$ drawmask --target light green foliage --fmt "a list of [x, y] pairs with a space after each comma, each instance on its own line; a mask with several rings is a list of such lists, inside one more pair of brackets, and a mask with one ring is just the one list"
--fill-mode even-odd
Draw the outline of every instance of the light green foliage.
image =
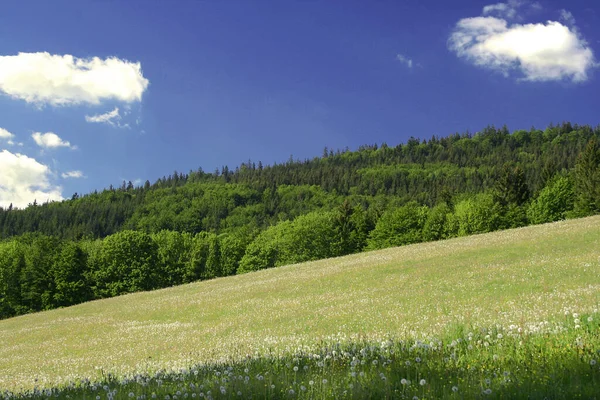
[[451, 237], [451, 232], [448, 228], [448, 218], [452, 213], [451, 208], [445, 203], [441, 203], [430, 209], [423, 227], [423, 240], [430, 241], [438, 240]]
[[258, 234], [258, 230], [250, 227], [246, 227], [235, 232], [219, 235], [221, 257], [220, 259], [222, 271], [224, 276], [233, 275], [237, 272], [241, 260], [245, 252], [247, 247]]
[[242, 273], [282, 265], [330, 257], [338, 255], [339, 248], [336, 244], [340, 242], [336, 228], [334, 212], [314, 212], [299, 217], [292, 221], [285, 221], [269, 228], [258, 236], [248, 247], [244, 256], [240, 262], [238, 273]]
[[530, 205], [527, 211], [528, 218], [531, 223], [536, 224], [558, 221], [566, 218], [567, 214], [573, 209], [575, 196], [572, 180], [567, 176], [557, 176], [549, 182]]
[[[459, 202], [455, 205], [454, 220], [448, 223], [457, 225], [457, 234], [460, 236], [494, 231], [501, 226], [502, 214], [502, 209], [499, 203], [494, 202], [494, 196], [490, 193], [483, 193]], [[450, 230], [456, 229], [455, 227], [451, 227]]]
[[367, 241], [367, 249], [371, 250], [416, 243], [423, 241], [423, 228], [427, 219], [429, 210], [427, 206], [420, 206], [414, 202], [409, 203], [409, 204], [387, 212], [379, 219], [375, 228], [371, 233]]

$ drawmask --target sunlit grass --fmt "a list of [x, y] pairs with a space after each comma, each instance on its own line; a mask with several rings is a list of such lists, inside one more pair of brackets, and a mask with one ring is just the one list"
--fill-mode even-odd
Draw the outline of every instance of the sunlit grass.
[[[594, 313], [600, 305], [600, 216], [584, 219], [410, 246], [285, 267], [145, 293], [136, 294], [0, 321], [0, 388], [15, 391], [54, 387], [87, 379], [93, 382], [104, 379], [108, 373], [121, 378], [141, 373], [153, 376], [159, 371], [176, 371], [202, 365], [197, 379], [214, 380], [213, 369], [230, 367], [237, 371], [252, 367], [252, 391], [271, 388], [255, 382], [256, 374], [270, 374], [277, 387], [269, 396], [280, 397], [284, 387], [302, 396], [317, 396], [307, 381], [328, 378], [331, 390], [318, 392], [319, 396], [367, 397], [366, 393], [385, 389], [386, 396], [460, 396], [468, 386], [472, 396], [485, 396], [483, 384], [474, 385], [473, 379], [483, 379], [485, 366], [503, 368], [525, 356], [518, 380], [512, 376], [506, 398], [528, 386], [536, 391], [553, 383], [564, 387], [564, 375], [556, 375], [561, 362], [583, 383], [576, 384], [582, 394], [584, 382], [600, 382], [591, 362], [592, 351], [598, 351], [598, 317]], [[374, 387], [357, 384], [355, 393], [346, 386], [355, 346], [379, 346], [390, 338], [398, 356], [390, 357], [383, 348], [376, 351], [379, 367], [371, 370], [365, 380], [379, 382]], [[412, 354], [405, 344], [425, 339], [443, 341], [428, 350], [426, 384], [421, 386], [400, 361]], [[351, 356], [341, 357], [327, 370], [318, 371], [308, 353], [328, 356], [323, 347], [338, 344]], [[151, 393], [177, 395], [172, 386], [161, 388], [120, 383], [119, 397], [131, 386], [135, 397]], [[458, 359], [445, 360], [453, 353], [446, 342], [462, 338], [465, 353], [457, 352]], [[294, 357], [309, 365], [309, 371], [289, 372], [280, 365], [294, 364]], [[470, 329], [482, 344], [464, 347]], [[486, 333], [501, 330], [504, 339], [492, 339], [484, 346]], [[575, 326], [573, 312], [593, 319]], [[585, 351], [579, 353], [574, 341], [578, 337], [586, 339]], [[400, 379], [411, 379], [410, 392]], [[236, 387], [226, 390], [228, 396], [237, 395]], [[385, 384], [374, 379], [384, 372]], [[393, 361], [381, 369], [385, 357]], [[221, 395], [220, 391], [211, 390], [214, 399]], [[494, 396], [501, 386], [490, 387]], [[582, 364], [590, 371], [584, 378]], [[257, 397], [265, 396], [262, 391], [253, 391]], [[460, 385], [450, 382], [445, 376], [454, 378]], [[520, 334], [530, 339], [521, 344]], [[461, 390], [452, 393], [454, 384]]]

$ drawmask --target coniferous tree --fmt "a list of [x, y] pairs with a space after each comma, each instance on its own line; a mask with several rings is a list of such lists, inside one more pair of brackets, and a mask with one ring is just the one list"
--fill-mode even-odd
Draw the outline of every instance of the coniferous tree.
[[584, 151], [579, 155], [575, 169], [575, 190], [576, 194], [575, 207], [575, 214], [582, 216], [589, 215], [600, 212], [600, 146], [595, 138], [591, 138]]

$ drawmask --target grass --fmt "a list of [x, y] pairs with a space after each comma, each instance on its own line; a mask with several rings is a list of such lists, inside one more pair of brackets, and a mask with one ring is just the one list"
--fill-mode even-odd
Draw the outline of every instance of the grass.
[[[34, 388], [61, 388], [60, 396], [103, 398], [150, 398], [153, 392], [161, 398], [196, 394], [218, 398], [241, 397], [303, 398], [436, 398], [443, 397], [466, 398], [575, 398], [600, 398], [600, 371], [594, 362], [600, 360], [600, 313], [600, 216], [384, 250], [279, 268], [156, 291], [136, 294], [0, 321], [0, 389], [23, 393]], [[410, 385], [402, 385], [402, 379], [411, 380]]]

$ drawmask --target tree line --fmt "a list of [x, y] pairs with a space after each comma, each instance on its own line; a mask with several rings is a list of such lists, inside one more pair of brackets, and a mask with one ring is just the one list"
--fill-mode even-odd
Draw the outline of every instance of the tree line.
[[[518, 131], [510, 134], [502, 130], [489, 129], [482, 133], [407, 144], [392, 149], [386, 146], [363, 148], [355, 152], [324, 152], [323, 157], [307, 162], [291, 161], [283, 166], [237, 168], [234, 172], [174, 174], [151, 185], [136, 188], [126, 185], [62, 202], [31, 206], [23, 210], [8, 209], [0, 211], [0, 229], [5, 238], [0, 244], [0, 318], [76, 304], [86, 301], [300, 262], [389, 247], [485, 232], [600, 213], [600, 130], [563, 124], [543, 131]], [[358, 181], [344, 190], [345, 178], [328, 189], [311, 181], [321, 165], [321, 171], [344, 171], [348, 164], [354, 165]], [[443, 159], [458, 149], [463, 148], [474, 160]], [[413, 162], [394, 163], [397, 154], [414, 157]], [[268, 184], [262, 180], [263, 173], [274, 180]], [[437, 155], [430, 154], [437, 147]]]

